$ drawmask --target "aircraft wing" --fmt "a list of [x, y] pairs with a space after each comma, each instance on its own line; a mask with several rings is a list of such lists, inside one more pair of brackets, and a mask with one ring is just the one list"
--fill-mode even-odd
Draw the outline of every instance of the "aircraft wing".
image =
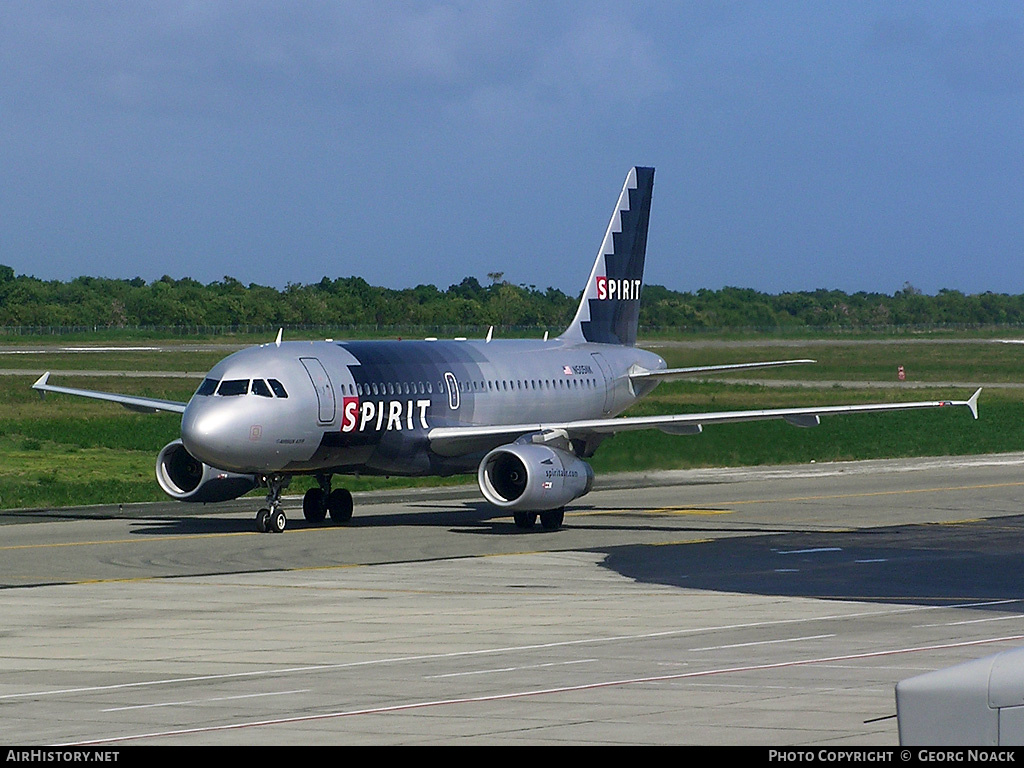
[[33, 389], [40, 391], [41, 395], [46, 392], [60, 393], [85, 397], [118, 403], [130, 410], [146, 413], [165, 412], [183, 413], [188, 403], [151, 398], [126, 395], [83, 389], [65, 387], [48, 384], [49, 372], [45, 372], [33, 385]]
[[645, 429], [657, 429], [670, 434], [696, 434], [702, 431], [703, 425], [774, 419], [783, 419], [792, 424], [803, 427], [818, 426], [821, 416], [953, 406], [967, 406], [974, 417], [978, 419], [977, 402], [981, 391], [980, 387], [967, 401], [929, 401], [789, 408], [633, 417], [621, 417], [560, 422], [487, 426], [437, 427], [429, 430], [427, 434], [432, 450], [441, 455], [452, 456], [493, 448], [528, 434], [561, 433], [571, 439]]
[[727, 372], [799, 364], [816, 363], [814, 359], [796, 359], [788, 360], [690, 367], [654, 370], [636, 369], [630, 371], [628, 375], [631, 380], [637, 381], [646, 379], [660, 381], [669, 381], [691, 377], [698, 374], [709, 373]]

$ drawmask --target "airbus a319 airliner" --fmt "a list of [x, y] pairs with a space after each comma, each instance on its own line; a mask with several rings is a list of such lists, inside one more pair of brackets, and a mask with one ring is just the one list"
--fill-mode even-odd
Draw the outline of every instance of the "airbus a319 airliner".
[[318, 484], [306, 492], [302, 505], [306, 520], [348, 522], [353, 508], [351, 493], [331, 486], [334, 475], [361, 474], [413, 476], [476, 472], [479, 488], [488, 502], [512, 514], [517, 527], [556, 529], [562, 525], [565, 505], [589, 492], [595, 475], [586, 461], [606, 437], [623, 430], [658, 429], [671, 434], [697, 434], [708, 424], [780, 418], [800, 427], [816, 426], [820, 416], [963, 405], [977, 418], [978, 390], [969, 400], [890, 403], [633, 417], [616, 416], [664, 381], [705, 373], [814, 362], [794, 360], [670, 369], [659, 355], [635, 347], [654, 174], [654, 168], [635, 167], [629, 171], [571, 324], [558, 338], [533, 340], [473, 340], [317, 341], [278, 341], [233, 353], [213, 367], [187, 403], [55, 386], [45, 373], [33, 386], [37, 390], [103, 399], [137, 410], [181, 412], [181, 437], [160, 450], [155, 468], [159, 485], [173, 498], [187, 502], [217, 502], [235, 498], [261, 486], [267, 488], [266, 504], [256, 513], [258, 531], [282, 532], [287, 524], [281, 496], [293, 475], [314, 475]]

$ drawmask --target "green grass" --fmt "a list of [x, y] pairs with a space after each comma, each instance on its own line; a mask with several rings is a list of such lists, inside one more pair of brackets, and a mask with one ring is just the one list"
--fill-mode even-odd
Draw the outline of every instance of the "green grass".
[[[121, 371], [129, 368], [133, 371], [169, 371], [194, 373], [198, 379], [215, 364], [233, 351], [233, 347], [225, 347], [223, 351], [158, 352], [154, 351], [66, 353], [54, 352], [10, 355], [0, 354], [0, 368], [10, 370], [44, 370]], [[126, 353], [132, 356], [130, 361], [125, 360]]]
[[697, 467], [763, 465], [936, 455], [959, 455], [1024, 450], [1024, 408], [1020, 402], [990, 401], [983, 402], [984, 419], [974, 423], [968, 412], [936, 411], [825, 417], [820, 426], [812, 429], [800, 429], [780, 421], [708, 426], [701, 435], [684, 437], [668, 435], [655, 431], [619, 434], [601, 446], [592, 463], [596, 472], [620, 471], [626, 469], [663, 469]]
[[[772, 345], [770, 338], [760, 347], [753, 343], [739, 343], [729, 346], [710, 346], [711, 340], [690, 338], [681, 346], [657, 346], [657, 341], [651, 341], [652, 347], [672, 367], [782, 359], [809, 358], [817, 360], [816, 364], [740, 373], [734, 376], [782, 379], [895, 381], [898, 366], [903, 366], [909, 381], [1016, 381], [1024, 358], [1024, 346], [965, 338], [927, 341], [899, 339], [887, 339], [867, 344], [853, 339], [790, 341], [783, 345]], [[191, 373], [194, 386], [206, 371], [234, 348], [225, 343], [225, 350], [186, 350], [76, 353], [0, 354], [0, 369], [42, 371], [46, 370], [135, 371], [174, 371]], [[307, 335], [294, 338], [316, 338]]]
[[721, 375], [739, 378], [893, 382], [897, 381], [898, 367], [903, 366], [908, 382], [964, 381], [979, 382], [1018, 382], [1024, 361], [1024, 346], [998, 343], [961, 340], [947, 343], [897, 341], [866, 344], [853, 342], [827, 344], [811, 342], [778, 346], [719, 346], [653, 347], [671, 367], [676, 367], [787, 359], [815, 359], [817, 363]]
[[[713, 425], [697, 436], [670, 436], [654, 430], [619, 434], [605, 441], [591, 462], [598, 473], [675, 468], [816, 462], [924, 455], [969, 454], [1024, 450], [1024, 390], [991, 388], [982, 393], [978, 422], [964, 408], [828, 417], [815, 429], [800, 429], [780, 421]], [[53, 394], [42, 400], [30, 387], [35, 376], [3, 376], [0, 391], [0, 509], [164, 500], [154, 479], [154, 463], [159, 449], [178, 436], [179, 416], [136, 414], [107, 403]], [[911, 382], [967, 381], [1017, 382], [1024, 348], [1015, 345], [967, 343], [908, 343], [898, 340], [879, 344], [832, 344], [815, 341], [773, 348], [674, 346], [657, 349], [671, 366], [679, 366], [804, 357], [818, 358], [818, 365], [746, 373], [745, 378], [800, 379], [806, 381], [895, 381], [897, 365], [904, 365]], [[757, 386], [696, 381], [663, 385], [628, 413], [632, 415], [869, 402], [966, 398], [972, 393], [943, 387], [925, 389]], [[205, 356], [176, 351], [168, 353], [101, 353], [53, 357], [54, 369], [201, 370], [221, 357], [216, 351]], [[184, 401], [190, 397], [202, 373], [194, 379], [55, 376], [54, 383]], [[473, 482], [469, 475], [442, 479], [345, 478], [350, 490]], [[287, 493], [301, 493], [313, 481], [296, 477]], [[13, 367], [29, 367], [23, 360]]]

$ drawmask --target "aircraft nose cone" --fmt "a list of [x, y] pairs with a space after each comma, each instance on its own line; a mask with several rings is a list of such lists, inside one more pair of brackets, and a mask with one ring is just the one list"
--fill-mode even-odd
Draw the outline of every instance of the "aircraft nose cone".
[[182, 417], [181, 432], [182, 443], [192, 456], [207, 464], [224, 468], [230, 442], [227, 438], [227, 428], [223, 412], [210, 404], [192, 402], [186, 409]]

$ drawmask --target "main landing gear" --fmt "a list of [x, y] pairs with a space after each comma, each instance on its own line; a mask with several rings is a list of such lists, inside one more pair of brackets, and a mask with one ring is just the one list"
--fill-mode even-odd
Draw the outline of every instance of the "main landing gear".
[[539, 512], [532, 512], [520, 511], [514, 512], [513, 517], [516, 526], [521, 529], [528, 530], [533, 528], [539, 516], [542, 528], [551, 531], [557, 530], [562, 526], [564, 518], [564, 506], [556, 509]]
[[[351, 520], [353, 509], [353, 500], [350, 491], [342, 488], [331, 490], [331, 475], [317, 475], [318, 486], [307, 490], [303, 498], [303, 513], [306, 520], [312, 522], [322, 522], [329, 514], [333, 522], [340, 524]], [[280, 507], [282, 491], [288, 486], [291, 477], [275, 475], [263, 479], [268, 488], [266, 506], [258, 511], [256, 517], [256, 527], [259, 532], [283, 532], [287, 523], [285, 514]]]
[[314, 522], [322, 522], [329, 513], [333, 522], [340, 524], [350, 521], [353, 513], [353, 501], [351, 493], [343, 488], [331, 490], [331, 475], [316, 475], [318, 487], [310, 488], [305, 494], [303, 500], [303, 514], [307, 521]]

